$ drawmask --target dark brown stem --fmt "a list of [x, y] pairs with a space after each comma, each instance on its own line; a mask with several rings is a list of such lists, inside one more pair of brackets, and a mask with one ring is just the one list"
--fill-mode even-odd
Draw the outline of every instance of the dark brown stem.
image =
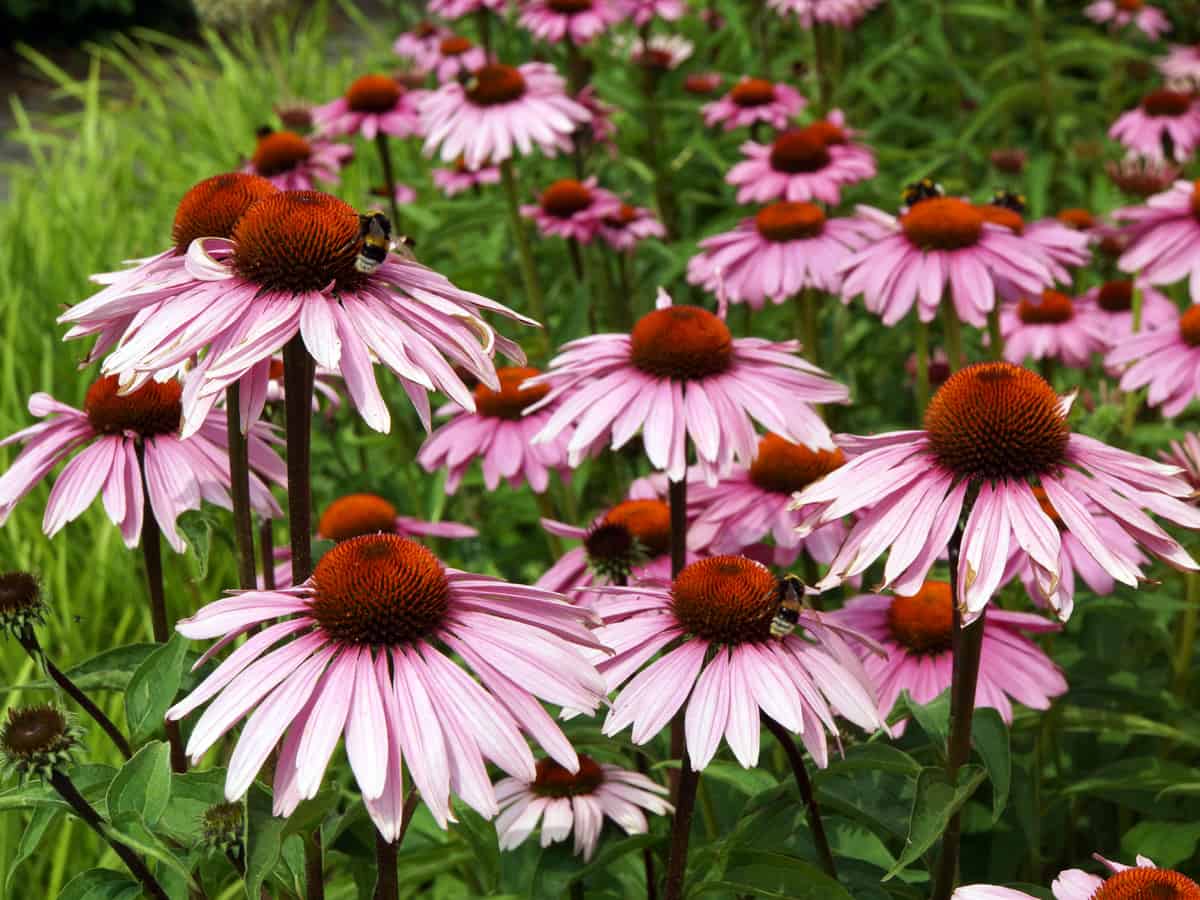
[[763, 723], [778, 741], [789, 761], [800, 793], [807, 810], [810, 829], [823, 868], [830, 877], [837, 880], [838, 876], [835, 863], [811, 780], [808, 775], [803, 757], [792, 736], [783, 726], [764, 714], [761, 718]]
[[[967, 762], [970, 756], [972, 723], [986, 611], [986, 607], [972, 624], [963, 628], [958, 589], [958, 566], [962, 535], [961, 524], [955, 531], [948, 548], [951, 591], [953, 600], [952, 663], [952, 681], [950, 699], [950, 732], [947, 749], [946, 771], [950, 785], [956, 785], [959, 768]], [[938, 863], [932, 900], [949, 900], [956, 882], [961, 835], [961, 812], [956, 812], [950, 819], [944, 832], [941, 853]]]
[[665, 900], [682, 900], [691, 827], [700, 775], [699, 771], [693, 771], [685, 745], [680, 760], [679, 787], [676, 798], [665, 884]]
[[167, 894], [143, 861], [128, 847], [115, 839], [112, 832], [97, 812], [75, 787], [71, 780], [65, 773], [56, 770], [51, 773], [49, 780], [51, 784], [82, 820], [109, 844], [141, 885], [145, 895], [162, 900], [169, 900]]
[[[642, 851], [646, 885], [646, 900], [657, 900], [658, 890], [654, 852], [647, 846]], [[649, 768], [647, 756], [639, 752], [635, 762], [638, 772], [645, 776], [649, 777]]]
[[228, 452], [235, 541], [239, 586], [246, 591], [256, 587], [254, 550], [253, 525], [251, 516], [248, 448], [247, 436], [242, 431], [240, 408], [240, 386], [236, 381], [226, 389], [226, 413], [228, 440]]
[[407, 831], [420, 798], [418, 791], [415, 788], [410, 790], [406, 797], [402, 812], [401, 827], [395, 842], [397, 848], [402, 844]]
[[668, 491], [671, 530], [670, 541], [672, 579], [677, 577], [686, 564], [687, 519], [687, 486], [685, 472], [684, 480], [679, 481], [669, 480]]
[[263, 573], [263, 584], [265, 590], [270, 591], [276, 588], [274, 569], [274, 544], [273, 521], [269, 518], [263, 520], [259, 526], [259, 535], [260, 551]]
[[491, 25], [490, 18], [491, 14], [487, 8], [481, 6], [476, 15], [480, 42], [490, 61], [491, 53]]
[[[146, 473], [144, 445], [139, 442], [137, 448], [139, 467], [142, 473], [144, 504], [141, 542], [151, 607], [152, 625], [155, 642], [166, 643], [169, 639], [161, 551], [161, 537], [159, 524], [154, 514]], [[186, 772], [188, 767], [178, 721], [165, 720], [164, 728], [170, 747], [170, 757], [172, 770], [177, 773]]]
[[397, 861], [399, 842], [388, 842], [380, 832], [376, 831], [375, 836], [377, 879], [373, 896], [374, 900], [397, 900], [398, 894]]
[[126, 738], [104, 712], [64, 673], [48, 658], [34, 634], [30, 630], [18, 638], [21, 644], [35, 661], [41, 663], [49, 677], [93, 719], [112, 740], [126, 760], [132, 757], [132, 750]]
[[304, 843], [304, 858], [306, 885], [306, 900], [324, 900], [325, 893], [324, 886], [322, 837], [319, 827], [306, 836]]
[[567, 244], [571, 263], [577, 279], [581, 284], [585, 283], [584, 270], [580, 247], [577, 241], [573, 238], [567, 238]]
[[311, 403], [313, 392], [314, 366], [301, 337], [298, 333], [289, 341], [284, 350], [285, 365], [286, 449], [287, 460], [289, 531], [292, 555], [293, 584], [302, 584], [312, 572], [311, 534], [312, 528], [310, 469], [311, 435]]
[[396, 186], [392, 159], [387, 135], [381, 131], [376, 134], [375, 141], [380, 157], [383, 170], [384, 184], [387, 191], [390, 212], [392, 217], [391, 222], [394, 228], [398, 228], [400, 221], [399, 207], [396, 201], [395, 190]]

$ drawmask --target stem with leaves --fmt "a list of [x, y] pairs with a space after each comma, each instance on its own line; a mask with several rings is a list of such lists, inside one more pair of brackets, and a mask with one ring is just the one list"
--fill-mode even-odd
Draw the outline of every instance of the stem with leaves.
[[375, 141], [382, 165], [384, 182], [391, 215], [391, 222], [394, 228], [399, 227], [400, 217], [399, 209], [396, 199], [396, 184], [392, 158], [387, 134], [381, 131], [376, 134]]
[[990, 356], [993, 361], [999, 361], [1003, 359], [1004, 341], [1001, 330], [999, 306], [994, 306], [988, 314], [987, 320]]
[[673, 818], [665, 884], [665, 900], [680, 900], [683, 896], [690, 834], [700, 776], [700, 772], [693, 769], [685, 744], [681, 752], [678, 785], [675, 800], [675, 813]]
[[[549, 328], [542, 289], [537, 272], [525, 223], [520, 212], [519, 192], [511, 158], [502, 162], [500, 166], [503, 187], [505, 192], [511, 227], [518, 252], [518, 260], [527, 295], [528, 307], [531, 315], [541, 323], [545, 329]], [[546, 332], [541, 334], [541, 350], [548, 350]]]
[[822, 867], [831, 878], [837, 880], [838, 876], [833, 855], [824, 826], [816, 796], [801, 753], [790, 733], [781, 725], [763, 713], [762, 718], [763, 723], [776, 739], [787, 757], [808, 814], [809, 825]]
[[956, 372], [965, 366], [965, 355], [962, 343], [961, 324], [954, 306], [948, 297], [942, 301], [942, 313], [945, 349], [951, 371]]
[[233, 509], [234, 532], [239, 585], [244, 591], [256, 588], [253, 529], [250, 504], [248, 441], [242, 430], [240, 407], [240, 385], [236, 382], [226, 389], [226, 411], [228, 442], [228, 451]]

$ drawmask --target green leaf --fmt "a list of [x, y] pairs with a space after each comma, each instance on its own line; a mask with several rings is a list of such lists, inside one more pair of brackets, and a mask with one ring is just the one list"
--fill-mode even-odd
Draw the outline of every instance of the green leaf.
[[929, 703], [924, 705], [916, 703], [906, 692], [902, 692], [901, 697], [913, 718], [931, 741], [940, 746], [945, 746], [949, 733], [949, 688]]
[[997, 710], [990, 708], [977, 708], [974, 713], [972, 727], [972, 741], [983, 762], [992, 786], [993, 804], [993, 824], [998, 822], [1007, 804], [1012, 778], [1012, 765], [1009, 734], [1006, 725]]
[[[36, 782], [29, 782], [0, 792], [0, 812], [24, 809], [35, 809], [48, 806], [64, 810], [72, 809], [52, 787]], [[105, 765], [87, 765], [74, 768], [70, 773], [75, 786], [89, 801], [95, 804], [103, 799], [107, 786], [115, 775], [115, 769]]]
[[116, 817], [125, 812], [136, 812], [149, 827], [155, 827], [167, 807], [171, 793], [172, 776], [169, 758], [169, 745], [161, 741], [148, 744], [139, 750], [121, 769], [111, 783], [107, 795], [109, 817]]
[[1142, 821], [1126, 832], [1121, 839], [1122, 852], [1131, 859], [1138, 854], [1152, 858], [1156, 865], [1163, 868], [1174, 868], [1192, 857], [1200, 843], [1200, 823], [1188, 822]]
[[185, 881], [192, 880], [189, 868], [179, 856], [148, 828], [137, 811], [128, 811], [111, 818], [109, 827], [119, 841], [147, 860], [155, 860], [172, 870]]
[[58, 896], [58, 900], [138, 900], [142, 895], [141, 886], [128, 875], [113, 870], [96, 868], [85, 871], [77, 876], [66, 885]]
[[470, 847], [476, 860], [474, 871], [481, 890], [489, 895], [495, 892], [500, 883], [501, 869], [500, 854], [496, 831], [492, 824], [474, 811], [462, 804], [456, 804], [456, 812], [459, 822], [456, 831]]
[[1061, 709], [1059, 719], [1064, 729], [1070, 731], [1082, 731], [1090, 734], [1107, 733], [1156, 737], [1195, 747], [1200, 747], [1200, 731], [1193, 729], [1181, 729], [1139, 715], [1109, 710], [1065, 706]]
[[184, 659], [189, 641], [182, 635], [176, 632], [167, 643], [159, 647], [145, 659], [131, 677], [126, 694], [126, 716], [129, 726], [131, 739], [135, 744], [145, 740], [161, 728], [166, 711], [171, 706], [182, 680]]
[[247, 794], [245, 815], [246, 825], [245, 849], [246, 855], [245, 891], [248, 900], [259, 900], [261, 886], [270, 876], [280, 858], [282, 839], [287, 820], [272, 815], [272, 798], [257, 784], [253, 784]]
[[215, 515], [207, 509], [185, 511], [177, 520], [177, 528], [183, 537], [196, 561], [197, 581], [207, 577], [215, 522]]
[[959, 770], [957, 783], [952, 785], [944, 769], [933, 767], [924, 769], [918, 779], [909, 825], [909, 832], [906, 844], [896, 863], [882, 880], [887, 881], [918, 859], [941, 837], [951, 816], [960, 809], [986, 777], [986, 770], [977, 766], [964, 766]]
[[8, 861], [8, 871], [5, 883], [5, 895], [11, 897], [17, 896], [13, 890], [13, 881], [22, 863], [36, 851], [48, 829], [62, 813], [63, 811], [50, 806], [43, 806], [35, 809], [12, 856]]
[[704, 770], [705, 779], [727, 784], [748, 797], [754, 797], [777, 786], [779, 782], [771, 773], [759, 768], [746, 769], [738, 764], [714, 759]]
[[732, 855], [721, 880], [704, 884], [689, 892], [689, 896], [703, 896], [721, 890], [761, 897], [791, 898], [795, 900], [853, 900], [852, 896], [838, 883], [812, 864], [788, 855], [769, 852], [740, 850]]
[[226, 773], [222, 768], [203, 771], [193, 771], [172, 775], [170, 800], [158, 823], [158, 832], [182, 844], [190, 846], [198, 840], [202, 831], [202, 815], [211, 806], [224, 801], [223, 787]]
[[334, 789], [326, 789], [318, 793], [316, 797], [302, 801], [287, 819], [282, 833], [285, 838], [291, 835], [306, 836], [320, 826], [329, 813], [335, 809], [339, 800], [339, 792]]
[[[64, 673], [84, 692], [104, 690], [122, 691], [126, 689], [133, 673], [159, 645], [154, 643], [136, 643], [109, 649], [69, 669]], [[59, 686], [47, 679], [40, 679], [35, 681], [2, 686], [0, 693], [15, 690], [54, 690]]]

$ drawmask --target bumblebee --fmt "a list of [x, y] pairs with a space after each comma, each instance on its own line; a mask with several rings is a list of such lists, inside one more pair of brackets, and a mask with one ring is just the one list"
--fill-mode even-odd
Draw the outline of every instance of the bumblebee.
[[909, 208], [925, 200], [943, 197], [945, 193], [941, 185], [928, 176], [906, 186], [901, 193], [902, 206]]
[[991, 205], [1002, 207], [1022, 215], [1026, 212], [1027, 202], [1025, 196], [1019, 193], [1006, 190], [996, 190], [991, 201]]
[[359, 217], [359, 234], [361, 245], [355, 263], [355, 270], [368, 274], [375, 271], [385, 261], [393, 243], [391, 235], [392, 229], [390, 220], [380, 211], [374, 210]]
[[777, 584], [772, 590], [775, 595], [778, 606], [770, 625], [770, 633], [772, 637], [781, 639], [792, 633], [797, 626], [804, 603], [805, 583], [797, 576], [789, 574], [780, 578]]

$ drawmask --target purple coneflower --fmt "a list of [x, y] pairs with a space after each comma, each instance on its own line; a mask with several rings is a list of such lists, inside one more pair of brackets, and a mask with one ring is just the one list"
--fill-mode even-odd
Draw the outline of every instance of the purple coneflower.
[[686, 8], [684, 0], [617, 0], [624, 15], [631, 18], [636, 26], [640, 28], [650, 23], [655, 17], [667, 21], [676, 21], [684, 15]]
[[[449, 29], [429, 21], [421, 21], [416, 24], [411, 31], [402, 33], [397, 37], [392, 48], [394, 53], [411, 61], [413, 72], [424, 74], [430, 71], [437, 56], [440, 42], [453, 34]], [[459, 0], [459, 2], [477, 2], [477, 0]]]
[[256, 147], [253, 155], [242, 171], [264, 177], [281, 190], [310, 190], [315, 188], [318, 180], [333, 183], [339, 182], [339, 171], [353, 155], [353, 147], [314, 136], [305, 137], [288, 130], [273, 131], [265, 128], [260, 130]]
[[973, 364], [957, 372], [938, 390], [925, 412], [924, 430], [894, 432], [873, 437], [839, 436], [838, 442], [851, 461], [795, 496], [796, 505], [815, 505], [801, 529], [807, 530], [864, 509], [818, 588], [825, 589], [863, 571], [890, 547], [881, 586], [902, 594], [915, 594], [954, 535], [969, 490], [975, 493], [962, 534], [957, 580], [965, 622], [976, 619], [1001, 584], [1011, 545], [1020, 545], [1036, 567], [1038, 589], [1061, 617], [1056, 590], [1061, 579], [1061, 531], [1043, 509], [1031, 483], [1036, 480], [1062, 521], [1097, 563], [1119, 582], [1135, 587], [1143, 578], [1138, 561], [1102, 538], [1091, 509], [1111, 516], [1145, 551], [1179, 569], [1197, 569], [1197, 563], [1145, 510], [1188, 528], [1200, 528], [1200, 512], [1182, 500], [1193, 492], [1175, 469], [1072, 432], [1066, 422], [1072, 398], [1060, 398], [1041, 376], [1007, 362]]
[[1165, 462], [1183, 469], [1182, 476], [1192, 485], [1195, 490], [1200, 491], [1200, 435], [1189, 433], [1180, 441], [1170, 441], [1170, 451], [1160, 451], [1159, 457]]
[[315, 107], [312, 112], [314, 123], [320, 133], [327, 136], [344, 136], [358, 134], [371, 141], [379, 134], [400, 138], [420, 135], [419, 102], [426, 92], [417, 90], [409, 90], [390, 76], [379, 74], [367, 74], [355, 80], [342, 96], [324, 105]]
[[[227, 451], [228, 441], [224, 411], [211, 411], [187, 440], [178, 437], [181, 414], [181, 386], [177, 381], [149, 382], [131, 393], [120, 394], [116, 377], [101, 377], [89, 387], [82, 411], [62, 403], [45, 393], [34, 393], [28, 403], [30, 414], [46, 420], [0, 440], [0, 446], [21, 443], [22, 449], [0, 480], [0, 526], [6, 521], [14, 506], [56, 466], [81, 448], [60, 472], [48, 497], [43, 522], [43, 532], [52, 537], [65, 525], [79, 516], [100, 495], [109, 520], [120, 529], [125, 544], [132, 548], [139, 543], [147, 494], [151, 511], [161, 531], [176, 552], [184, 552], [186, 545], [174, 526], [180, 513], [199, 508], [203, 499], [232, 509]], [[273, 436], [268, 425], [257, 422], [248, 433], [250, 500], [255, 511], [268, 518], [282, 513], [261, 475], [275, 483], [286, 486], [286, 467], [270, 446]]]
[[768, 5], [782, 15], [794, 14], [804, 28], [811, 28], [817, 23], [828, 23], [840, 28], [847, 29], [855, 27], [862, 18], [879, 4], [882, 0], [768, 0]]
[[1112, 126], [1108, 134], [1132, 152], [1149, 157], [1172, 158], [1181, 163], [1186, 162], [1200, 142], [1200, 105], [1190, 92], [1162, 89], [1146, 95], [1138, 106], [1123, 113]]
[[646, 583], [634, 586], [598, 586], [593, 589], [596, 610], [605, 621], [593, 634], [616, 653], [598, 666], [610, 691], [619, 690], [602, 729], [612, 737], [631, 725], [634, 744], [647, 743], [684, 708], [684, 729], [691, 768], [699, 772], [711, 761], [723, 736], [743, 768], [758, 764], [761, 713], [800, 737], [819, 767], [828, 763], [827, 734], [838, 735], [834, 715], [841, 715], [868, 732], [884, 727], [871, 680], [841, 634], [870, 642], [866, 637], [842, 628], [823, 615], [802, 611], [797, 632], [777, 639], [770, 636], [770, 624], [777, 611], [776, 578], [764, 565], [740, 556], [716, 556], [687, 565], [671, 583]]
[[511, 776], [532, 780], [537, 770], [524, 735], [532, 736], [556, 762], [573, 772], [579, 769], [577, 754], [537, 699], [573, 709], [597, 710], [604, 686], [582, 651], [599, 647], [585, 625], [592, 615], [553, 593], [447, 568], [425, 547], [396, 535], [376, 534], [346, 540], [325, 553], [306, 584], [282, 590], [239, 592], [213, 603], [176, 625], [179, 632], [194, 640], [218, 638], [204, 659], [249, 631], [261, 627], [167, 715], [174, 721], [209, 703], [192, 730], [186, 751], [196, 761], [242, 718], [248, 717], [229, 761], [225, 790], [230, 801], [243, 795], [276, 747], [274, 812], [289, 816], [303, 799], [315, 796], [339, 737], [344, 736], [347, 755], [370, 816], [385, 839], [394, 842], [400, 829], [404, 795], [402, 763], [438, 825], [447, 826], [452, 793], [488, 819], [500, 811], [485, 765], [489, 761]]
[[[1133, 305], [1134, 281], [1130, 279], [1116, 279], [1092, 287], [1079, 299], [1091, 306], [1093, 314], [1088, 317], [1086, 326], [1103, 345], [1105, 350], [1118, 346], [1133, 335]], [[1141, 315], [1139, 331], [1150, 331], [1164, 326], [1174, 326], [1179, 315], [1177, 306], [1168, 297], [1145, 282], [1138, 281], [1137, 288], [1141, 295]]]
[[1196, 375], [1200, 360], [1200, 305], [1192, 305], [1180, 316], [1177, 312], [1173, 323], [1164, 322], [1155, 330], [1137, 333], [1116, 344], [1106, 357], [1106, 365], [1122, 372], [1120, 386], [1123, 391], [1132, 391], [1148, 386], [1147, 403], [1152, 406], [1161, 406], [1164, 417], [1173, 418], [1183, 412], [1200, 389]]
[[500, 182], [501, 176], [498, 167], [485, 164], [476, 169], [467, 168], [461, 157], [454, 162], [453, 168], [437, 168], [432, 170], [432, 178], [436, 186], [440, 188], [447, 197], [451, 197], [482, 184], [496, 184]]
[[587, 44], [600, 34], [622, 19], [623, 15], [615, 0], [521, 0], [519, 23], [536, 38], [555, 44], [566, 40], [577, 46]]
[[568, 178], [555, 181], [539, 196], [539, 203], [520, 207], [522, 215], [534, 221], [540, 233], [576, 240], [579, 244], [588, 244], [595, 238], [605, 218], [619, 216], [622, 203], [614, 194], [597, 186], [597, 180], [594, 176], [582, 181]]
[[797, 341], [774, 342], [756, 338], [733, 338], [722, 317], [695, 306], [673, 306], [670, 297], [660, 289], [656, 310], [642, 317], [628, 334], [600, 334], [572, 341], [552, 360], [548, 372], [533, 381], [552, 387], [543, 404], [562, 401], [536, 440], [551, 441], [570, 424], [576, 427], [568, 448], [572, 465], [599, 439], [608, 437], [616, 450], [640, 432], [650, 463], [677, 482], [685, 477], [688, 438], [694, 446], [699, 465], [710, 482], [728, 470], [736, 459], [748, 464], [758, 448], [752, 420], [789, 439], [820, 449], [833, 449], [830, 432], [810, 404], [847, 402], [848, 389], [797, 355]]
[[468, 39], [459, 35], [452, 35], [442, 39], [438, 46], [437, 56], [432, 62], [432, 70], [439, 83], [471, 73], [481, 68], [489, 62], [489, 57], [485, 50]]
[[577, 127], [590, 121], [589, 111], [566, 95], [564, 81], [551, 64], [530, 62], [517, 67], [494, 63], [477, 70], [465, 85], [452, 80], [426, 96], [421, 107], [423, 130], [426, 135], [425, 150], [427, 154], [440, 146], [440, 159], [447, 161], [462, 157], [468, 167], [477, 168], [489, 163], [500, 164], [513, 156], [515, 149], [527, 155], [535, 146], [548, 157], [572, 148], [571, 136]]
[[821, 208], [811, 203], [779, 201], [763, 208], [752, 218], [744, 219], [734, 230], [703, 239], [699, 244], [701, 252], [688, 261], [687, 280], [717, 295], [723, 290], [731, 302], [745, 302], [757, 311], [767, 299], [777, 305], [809, 288], [831, 293], [837, 292], [842, 282], [837, 268], [865, 241], [855, 221], [827, 218]]
[[1097, 0], [1084, 8], [1084, 14], [1093, 21], [1103, 24], [1107, 22], [1114, 31], [1132, 24], [1151, 40], [1157, 40], [1171, 30], [1171, 22], [1160, 9], [1141, 0]]
[[[1110, 161], [1105, 163], [1105, 171], [1112, 182], [1122, 191], [1144, 199], [1169, 189], [1178, 178], [1182, 170], [1179, 166], [1162, 159], [1160, 155], [1148, 157], [1130, 153], [1120, 161]], [[1118, 238], [1121, 232], [1117, 231]]]
[[1002, 305], [1000, 311], [1001, 332], [1004, 341], [1003, 358], [1019, 365], [1028, 360], [1056, 360], [1071, 368], [1086, 369], [1091, 363], [1093, 354], [1107, 350], [1107, 345], [1097, 335], [1098, 328], [1091, 324], [1097, 316], [1096, 309], [1086, 297], [1073, 298], [1059, 291], [1043, 290], [1036, 301], [1025, 296], [1017, 302]]
[[645, 814], [666, 815], [674, 811], [672, 805], [664, 799], [667, 789], [641, 774], [607, 763], [600, 763], [580, 753], [578, 772], [570, 772], [551, 759], [539, 760], [534, 779], [508, 777], [496, 783], [495, 792], [501, 809], [496, 826], [501, 851], [516, 849], [541, 824], [540, 846], [547, 847], [574, 834], [574, 852], [588, 862], [597, 848], [605, 819], [610, 819], [628, 834], [644, 834], [649, 830]]
[[509, 0], [429, 0], [428, 7], [430, 13], [445, 19], [454, 20], [484, 10], [499, 14], [503, 12]]
[[666, 237], [666, 230], [652, 209], [623, 204], [616, 213], [602, 219], [598, 233], [601, 238], [614, 249], [620, 251], [630, 251], [641, 241], [652, 237], [661, 239]]
[[807, 105], [807, 101], [797, 90], [786, 84], [745, 76], [736, 83], [724, 97], [705, 106], [702, 111], [707, 127], [721, 126], [726, 131], [762, 123], [778, 130], [785, 129], [790, 121]]
[[[1152, 898], [1171, 898], [1175, 900], [1200, 900], [1200, 884], [1177, 871], [1157, 868], [1151, 859], [1138, 854], [1135, 866], [1128, 866], [1094, 854], [1094, 858], [1108, 869], [1110, 874], [1102, 877], [1077, 869], [1063, 870], [1051, 885], [1055, 900], [1148, 900]], [[951, 900], [1038, 900], [1033, 896], [1021, 891], [992, 885], [971, 885], [957, 888]]]
[[1189, 290], [1193, 302], [1200, 302], [1200, 181], [1179, 180], [1167, 191], [1151, 197], [1145, 205], [1116, 210], [1112, 216], [1127, 223], [1128, 247], [1118, 260], [1122, 271], [1133, 273], [1155, 285], [1168, 285], [1189, 276]]
[[1193, 85], [1200, 85], [1200, 45], [1181, 46], [1175, 44], [1169, 48], [1168, 55], [1159, 61], [1159, 68], [1164, 78], [1170, 81], [1189, 82]]
[[671, 34], [651, 34], [647, 40], [639, 36], [624, 43], [622, 48], [635, 64], [657, 73], [664, 73], [675, 69], [692, 56], [695, 46], [691, 41], [681, 35]]

